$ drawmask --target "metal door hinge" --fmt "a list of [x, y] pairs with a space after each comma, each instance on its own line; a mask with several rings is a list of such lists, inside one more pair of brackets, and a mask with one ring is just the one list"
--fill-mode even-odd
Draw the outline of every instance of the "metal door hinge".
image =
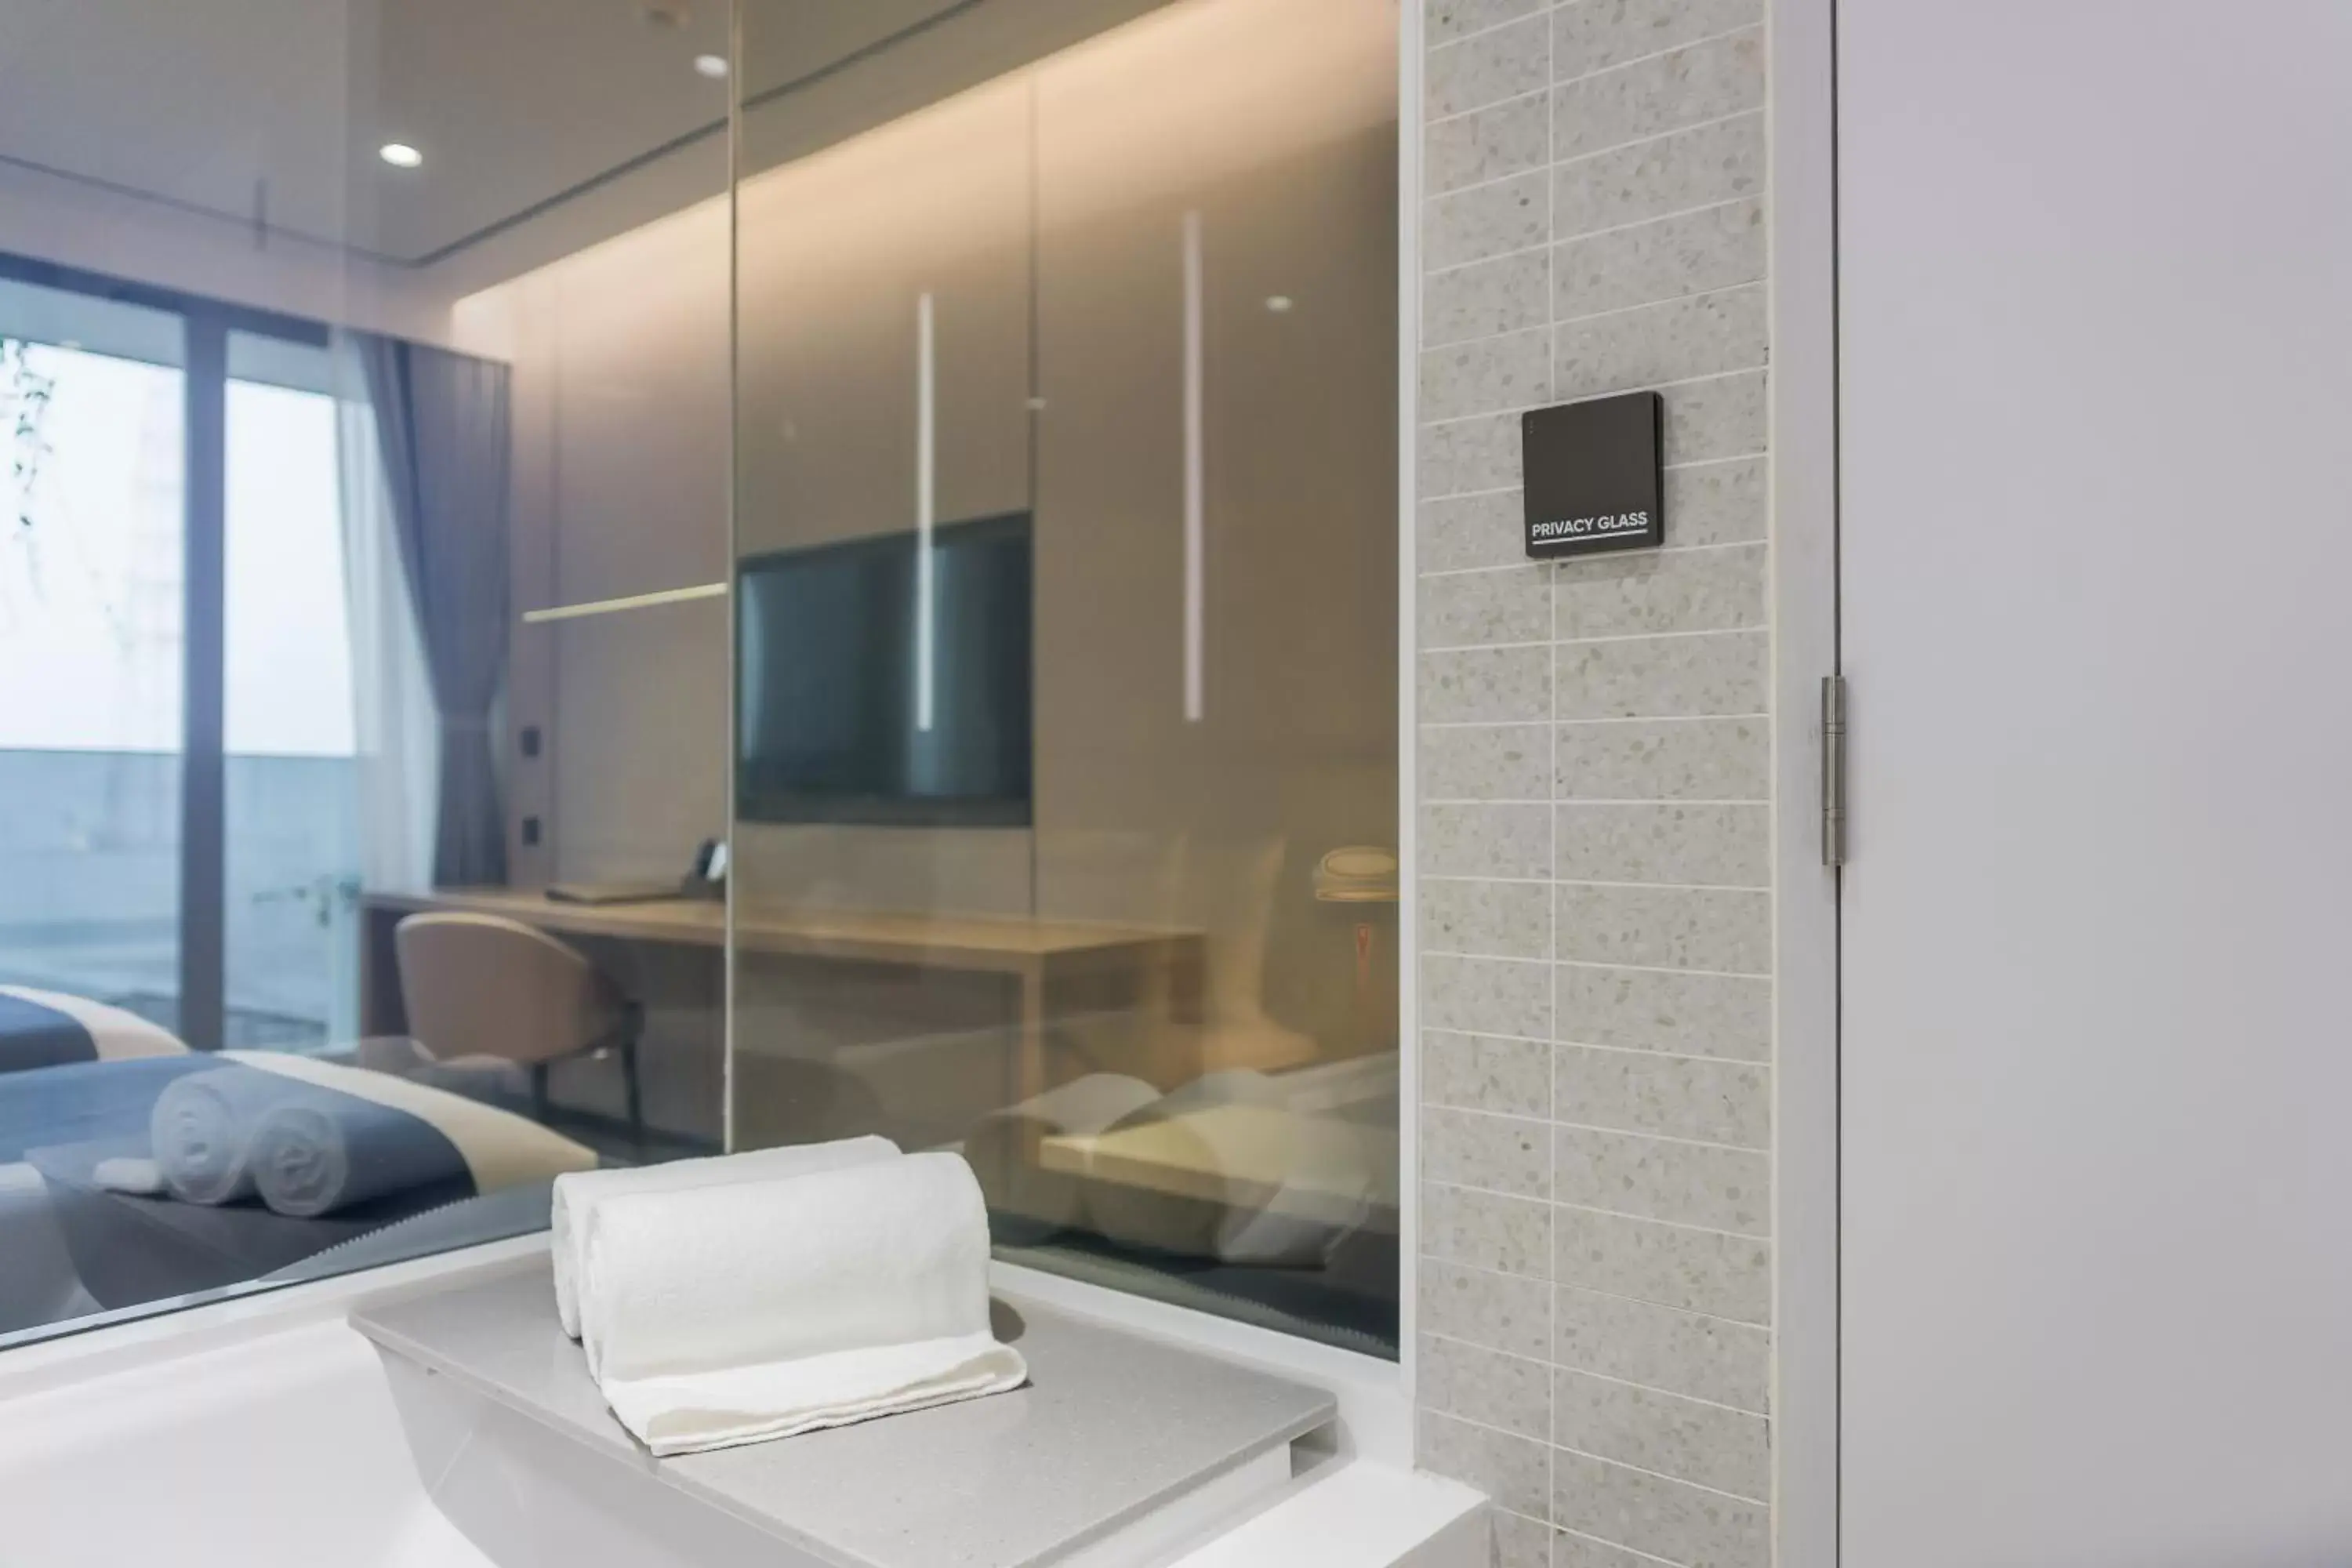
[[1846, 860], [1846, 689], [1843, 676], [1832, 675], [1822, 678], [1821, 735], [1822, 860], [1824, 867], [1841, 868]]

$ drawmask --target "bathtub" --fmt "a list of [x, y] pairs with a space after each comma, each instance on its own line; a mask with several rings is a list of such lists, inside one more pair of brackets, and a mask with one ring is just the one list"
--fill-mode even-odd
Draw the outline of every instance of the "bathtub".
[[[704, 1550], [660, 1502], [625, 1487], [583, 1484], [559, 1472], [457, 1462], [447, 1432], [420, 1432], [435, 1407], [344, 1321], [355, 1304], [525, 1262], [543, 1248], [543, 1237], [506, 1242], [0, 1352], [0, 1563], [12, 1568], [113, 1568], [164, 1563], [182, 1568], [692, 1568], [747, 1555], [722, 1542]], [[1467, 1489], [1360, 1457], [1328, 1462], [1266, 1504], [1175, 1547], [1137, 1557], [1137, 1568], [1265, 1568], [1328, 1563], [1339, 1568], [1470, 1568], [1487, 1560], [1484, 1500]], [[515, 1527], [482, 1531], [482, 1487], [497, 1488], [488, 1510]], [[452, 1522], [452, 1513], [478, 1523], [471, 1538]], [[478, 1495], [444, 1511], [460, 1488]], [[764, 1562], [796, 1554], [751, 1552]]]

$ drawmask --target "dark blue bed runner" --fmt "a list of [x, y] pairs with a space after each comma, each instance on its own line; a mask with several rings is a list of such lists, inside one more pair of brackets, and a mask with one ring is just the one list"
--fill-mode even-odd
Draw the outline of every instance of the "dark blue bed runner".
[[33, 1149], [134, 1134], [144, 1144], [156, 1096], [175, 1078], [217, 1068], [223, 1064], [207, 1054], [73, 1063], [16, 1073], [0, 1073], [0, 1163], [19, 1162]]
[[71, 1015], [0, 990], [0, 1074], [67, 1064], [92, 1062], [98, 1058], [98, 1044], [85, 1025]]
[[[26, 1162], [41, 1173], [69, 1253], [92, 1296], [110, 1308], [211, 1289], [267, 1274], [358, 1235], [476, 1194], [470, 1173], [447, 1137], [421, 1119], [338, 1091], [197, 1053], [185, 1056], [74, 1063], [0, 1076], [0, 1163]], [[176, 1079], [205, 1072], [251, 1073], [282, 1092], [272, 1099], [331, 1112], [345, 1135], [361, 1199], [315, 1218], [289, 1217], [250, 1201], [211, 1206], [107, 1192], [93, 1178], [100, 1159], [150, 1154], [150, 1122], [157, 1097]]]

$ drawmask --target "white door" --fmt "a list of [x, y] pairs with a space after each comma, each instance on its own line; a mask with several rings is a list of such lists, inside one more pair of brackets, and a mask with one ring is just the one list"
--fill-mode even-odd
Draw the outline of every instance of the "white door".
[[1839, 8], [1843, 662], [1851, 688], [1852, 854], [1843, 896], [1841, 1507], [1844, 1568], [2352, 1562], [2352, 6], [2338, 1], [1846, 0]]

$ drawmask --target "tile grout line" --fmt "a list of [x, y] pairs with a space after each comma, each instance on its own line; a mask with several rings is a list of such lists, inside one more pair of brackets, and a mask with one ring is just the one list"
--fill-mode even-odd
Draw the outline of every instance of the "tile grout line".
[[1645, 310], [1654, 310], [1747, 289], [1762, 289], [1766, 280], [1759, 277], [1571, 316], [1556, 318], [1552, 321], [1425, 344], [1420, 356], [1425, 360], [1432, 354], [1543, 331], [1577, 326]]
[[1673, 1400], [1769, 1425], [1769, 1413], [1695, 1395], [1633, 1379], [1621, 1377], [1565, 1363], [1555, 1362], [1543, 1363], [1555, 1373], [1563, 1373], [1654, 1395], [1663, 1399]]
[[[1605, 388], [1575, 394], [1577, 398], [1606, 396], [1614, 391], [1633, 390], [1664, 391], [1745, 376], [1765, 374], [1769, 370], [1769, 363], [1759, 363], [1655, 382], [1638, 383], [1632, 388]], [[1483, 420], [1492, 421], [1520, 414], [1540, 405], [1515, 405], [1477, 412], [1423, 421], [1417, 427], [1420, 432], [1442, 430]], [[1761, 448], [1756, 453], [1731, 454], [1727, 456], [1762, 456]], [[1524, 486], [1503, 486], [1496, 489], [1520, 489]]]
[[[1564, 1453], [1709, 1493], [1750, 1506], [1769, 1509], [1769, 1500], [1751, 1497], [1661, 1470], [1651, 1469], [1622, 1459], [1584, 1450], [1554, 1440], [1545, 1445]], [[1523, 1442], [1538, 1443], [1545, 1442], [1475, 1418], [1430, 1408], [1423, 1413], [1480, 1430]]]
[[[1684, 459], [1661, 465], [1663, 471], [1668, 474], [1758, 460], [1766, 455], [1762, 450]], [[1517, 483], [1470, 489], [1416, 499], [1416, 509], [1430, 503], [1475, 499], [1520, 492], [1525, 487]]]
[[[1769, 806], [1769, 799], [1734, 797], [1668, 796], [1593, 797], [1566, 796], [1548, 800], [1540, 798], [1423, 795], [1421, 804], [1425, 806], [1599, 806], [1620, 807]], [[1558, 878], [1530, 879], [1497, 878], [1452, 874], [1424, 875], [1424, 880], [1534, 880], [1553, 881]], [[1534, 721], [1523, 727], [1533, 727], [1545, 721]], [[1564, 727], [1555, 721], [1553, 729]]]
[[1551, 962], [1558, 967], [1606, 970], [1629, 970], [1633, 972], [1675, 975], [1695, 975], [1715, 978], [1747, 980], [1770, 980], [1771, 974], [1750, 972], [1706, 968], [1605, 962], [1595, 960], [1563, 959], [1555, 957]]
[[[1562, 967], [1620, 970], [1682, 975], [1696, 975], [1744, 980], [1771, 980], [1771, 974], [1753, 972], [1603, 963], [1596, 961], [1553, 958], [1512, 957], [1496, 954], [1431, 952], [1424, 956], [1488, 963], [1542, 964]], [[1465, 1030], [1449, 1026], [1423, 1026], [1456, 1032], [1501, 1034], [1492, 1030]], [[1566, 883], [1555, 885], [1579, 887], [1593, 884]], [[1749, 893], [1757, 889], [1730, 889]], [[1657, 885], [1633, 884], [1643, 888]]]
[[[1647, 631], [1560, 638], [1448, 644], [1426, 647], [1420, 651], [1424, 655], [1496, 651], [1520, 651], [1546, 647], [1570, 647], [1606, 643], [1750, 634], [1769, 630], [1765, 625], [1759, 624], [1712, 627]], [[1550, 722], [1561, 722], [1555, 717]]]
[[[1762, 116], [1765, 105], [1760, 103], [1635, 137], [1582, 153], [1423, 195], [1423, 207], [1540, 174], [1545, 176], [1548, 192], [1555, 184], [1561, 169], [1675, 137], [1718, 128], [1750, 116]], [[1549, 244], [1559, 245], [1608, 231], [1604, 228], [1580, 230], [1572, 234], [1561, 234], [1548, 224]], [[1757, 197], [1743, 195], [1719, 199], [1706, 205], [1719, 205]], [[1656, 219], [1645, 216], [1618, 226], [1630, 226]]]
[[[1698, 37], [1570, 76], [1549, 80], [1545, 85], [1436, 116], [1423, 114], [1423, 126], [1424, 131], [1562, 89], [1588, 82], [1593, 79], [1653, 62], [1680, 51], [1722, 41], [1750, 32], [1761, 33], [1763, 23], [1760, 19]], [[1429, 51], [1433, 55], [1523, 23], [1544, 12], [1530, 13], [1449, 38]], [[1549, 56], [1550, 38], [1547, 36], [1548, 63], [1556, 68], [1557, 58]]]
[[1596, 1544], [1637, 1559], [1643, 1563], [1659, 1564], [1659, 1568], [1687, 1568], [1685, 1564], [1676, 1560], [1666, 1558], [1562, 1525], [1554, 1524], [1550, 1527], [1561, 1534]]
[[1517, 1352], [1486, 1346], [1434, 1330], [1423, 1330], [1423, 1337], [1501, 1357], [1550, 1372], [1564, 1371], [1621, 1386], [1636, 1389], [1737, 1415], [1769, 1421], [1769, 1413], [1691, 1394], [1643, 1381], [1603, 1373], [1549, 1357], [1530, 1357]]
[[[1763, 538], [1748, 540], [1729, 540], [1696, 544], [1668, 545], [1654, 547], [1644, 552], [1644, 555], [1665, 556], [1739, 550], [1762, 550], [1767, 542]], [[1485, 574], [1488, 575], [1524, 570], [1540, 563], [1533, 562], [1515, 562], [1493, 565], [1435, 569], [1418, 573], [1415, 581], [1422, 582]]]
[[[1754, 105], [1636, 137], [1568, 157], [1556, 159], [1549, 165], [1549, 170], [1555, 177], [1559, 171], [1576, 164], [1675, 137], [1719, 127], [1750, 116], [1762, 117], [1765, 105], [1759, 101]], [[1583, 237], [1580, 236], [1554, 236], [1556, 240]]]
[[[1523, 652], [1544, 648], [1573, 648], [1598, 645], [1715, 637], [1754, 637], [1769, 629], [1762, 626], [1737, 626], [1700, 629], [1644, 631], [1565, 638], [1555, 641], [1535, 640], [1444, 646], [1423, 650], [1424, 656], [1496, 652]], [[1448, 721], [1433, 720], [1427, 727], [1441, 727]], [[1701, 718], [1728, 715], [1694, 714], [1682, 717]], [[1553, 723], [1586, 721], [1554, 718]], [[1539, 719], [1528, 719], [1523, 722], [1544, 722]], [[1628, 719], [1641, 715], [1622, 715]]]
[[1428, 1184], [1493, 1197], [1538, 1204], [1622, 1220], [1656, 1225], [1666, 1228], [1717, 1237], [1746, 1244], [1769, 1246], [1770, 1237], [1759, 1233], [1727, 1230], [1721, 1227], [1598, 1206], [1594, 1205], [1478, 1185], [1475, 1183], [1429, 1176]]
[[1536, 0], [1527, 11], [1501, 21], [1489, 24], [1452, 37], [1432, 47], [1429, 52], [1433, 54], [1464, 43], [1538, 18], [1545, 19], [1548, 51], [1552, 7], [1548, 0]]
[[[1669, 714], [1591, 717], [1550, 721], [1559, 728], [1608, 725], [1671, 723], [1705, 723], [1724, 721], [1769, 720], [1770, 715], [1765, 711], [1715, 714]], [[1501, 720], [1421, 721], [1417, 727], [1423, 730], [1447, 730], [1537, 728], [1548, 722], [1540, 718]]]
[[[1423, 274], [1425, 279], [1478, 266], [1594, 240], [1654, 224], [1660, 224], [1747, 203], [1761, 203], [1759, 195], [1740, 195], [1718, 199], [1582, 231], [1571, 236], [1549, 237], [1536, 243], [1430, 268]], [[1423, 202], [1423, 209], [1458, 193], [1449, 192], [1443, 195]]]
[[[1769, 1073], [1772, 1068], [1764, 1058], [1740, 1058], [1650, 1049], [1645, 1047], [1602, 1045], [1582, 1040], [1549, 1039], [1486, 1031], [1428, 1027], [1423, 1033], [1541, 1047], [1558, 1050], [1594, 1050], [1631, 1056], [1727, 1065]], [[1431, 1108], [1487, 1110], [1491, 1108], [1439, 1100], [1423, 1102]], [[1505, 1111], [1500, 1114], [1531, 1116], [1531, 1112]]]
[[[1536, 1286], [1556, 1292], [1572, 1290], [1769, 1335], [1770, 1324], [1698, 1310], [1670, 1301], [1604, 1289], [1580, 1281], [1558, 1279], [1554, 1273], [1538, 1275], [1519, 1273], [1423, 1249], [1420, 1258], [1443, 1268], [1495, 1279]], [[1465, 1340], [1482, 1348], [1500, 1349]]]
[[[1769, 891], [1766, 886], [1664, 881], [1628, 881], [1553, 876], [1525, 876], [1446, 872], [1434, 874], [1429, 879], [1454, 882], [1480, 882], [1513, 886], [1537, 886], [1616, 889], [1666, 889], [1682, 891], [1753, 893]], [[1549, 962], [1542, 956], [1450, 949], [1427, 949], [1432, 952], [1449, 956], [1518, 962]]]
[[[1559, 721], [1560, 671], [1557, 656], [1546, 658], [1549, 691], [1549, 758], [1546, 793], [1556, 797], [1559, 792]], [[1548, 1201], [1558, 1189], [1558, 1139], [1551, 1139], [1546, 1149], [1548, 1191], [1544, 1215], [1546, 1263], [1556, 1244], [1556, 1213]], [[1545, 1520], [1550, 1524], [1557, 1510], [1557, 1452], [1546, 1447]], [[1557, 327], [1548, 327], [1545, 341], [1545, 383], [1548, 395], [1557, 396]], [[1549, 246], [1543, 253], [1543, 298], [1548, 316], [1556, 299], [1557, 260]], [[1557, 571], [1548, 574], [1546, 588], [1551, 639], [1558, 642], [1560, 605]], [[1549, 158], [1557, 139], [1558, 95], [1546, 92], [1544, 152]], [[1556, 1289], [1545, 1295], [1546, 1349], [1556, 1348], [1558, 1341], [1558, 1297]], [[1544, 1001], [1547, 1033], [1558, 1033], [1558, 984], [1547, 979]], [[1547, 236], [1557, 226], [1555, 179], [1548, 168], [1544, 179]], [[1548, 944], [1556, 950], [1559, 939], [1557, 893], [1545, 894]], [[1554, 29], [1548, 11], [1544, 24], [1548, 79], [1556, 69]], [[1557, 868], [1559, 850], [1558, 812], [1547, 812], [1550, 846], [1549, 868]], [[1557, 1435], [1557, 1413], [1549, 1379], [1546, 1389], [1546, 1436]], [[1558, 1110], [1554, 1073], [1546, 1060], [1545, 1090], [1548, 1114]]]
[[[1548, 73], [1549, 61], [1550, 8], [1540, 1], [1523, 14], [1458, 34], [1427, 48], [1427, 55], [1433, 58], [1463, 46], [1508, 29], [1539, 20], [1543, 22], [1546, 37]], [[1548, 87], [1516, 94], [1466, 110], [1452, 111], [1445, 116], [1431, 117], [1426, 114], [1426, 92], [1423, 107], [1424, 125], [1454, 118], [1520, 97], [1531, 96], [1533, 91], [1548, 90]]]
[[[1769, 1150], [1753, 1145], [1735, 1144], [1640, 1129], [1613, 1127], [1600, 1124], [1565, 1121], [1553, 1114], [1538, 1116], [1525, 1112], [1496, 1110], [1478, 1107], [1431, 1105], [1427, 1109], [1444, 1110], [1457, 1116], [1484, 1118], [1500, 1121], [1519, 1122], [1559, 1130], [1596, 1132], [1606, 1135], [1642, 1138], [1654, 1142], [1748, 1155], [1769, 1153]], [[1457, 1182], [1443, 1182], [1448, 1185], [1466, 1185]]]
[[[1421, 124], [1425, 142], [1429, 132], [1475, 117], [1519, 105], [1547, 95], [1566, 83], [1548, 83], [1542, 86], [1511, 93], [1464, 109], [1454, 110], [1440, 115], [1424, 115]], [[1545, 165], [1533, 164], [1513, 172], [1517, 174], [1533, 173]], [[1469, 187], [1447, 187], [1434, 194], [1450, 194], [1452, 190]], [[1493, 31], [1513, 24], [1506, 23], [1482, 31]], [[1450, 43], [1440, 47], [1440, 50], [1454, 47]], [[1467, 37], [1474, 37], [1483, 35], [1474, 34]]]

